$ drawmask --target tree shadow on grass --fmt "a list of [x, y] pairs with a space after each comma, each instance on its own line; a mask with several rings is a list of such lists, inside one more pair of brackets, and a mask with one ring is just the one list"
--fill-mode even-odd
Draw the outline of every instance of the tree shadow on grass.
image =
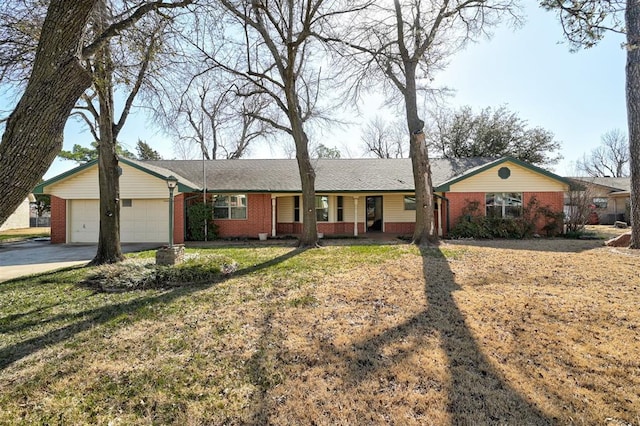
[[421, 250], [423, 262], [427, 308], [403, 323], [369, 339], [356, 343], [348, 352], [340, 354], [342, 358], [347, 358], [349, 375], [356, 384], [375, 374], [379, 374], [381, 370], [401, 363], [412, 354], [412, 350], [397, 351], [393, 354], [383, 353], [384, 348], [396, 342], [407, 340], [421, 346], [430, 336], [439, 336], [440, 348], [445, 357], [449, 380], [443, 387], [448, 387], [448, 415], [452, 424], [487, 424], [540, 425], [553, 424], [555, 420], [546, 416], [530, 401], [507, 383], [505, 378], [491, 366], [465, 322], [465, 316], [459, 309], [453, 296], [458, 287], [446, 259], [439, 249], [427, 248]]
[[[11, 326], [8, 332], [27, 331], [32, 327], [57, 321], [72, 321], [71, 323], [46, 332], [35, 337], [20, 341], [12, 345], [0, 346], [0, 372], [12, 364], [46, 347], [68, 340], [82, 332], [106, 323], [122, 314], [132, 314], [138, 310], [150, 305], [168, 304], [177, 299], [206, 289], [218, 284], [223, 280], [218, 280], [207, 284], [194, 285], [181, 287], [174, 287], [159, 294], [139, 297], [134, 299], [69, 314], [57, 314], [49, 318], [27, 318], [33, 315], [41, 314], [46, 307], [34, 309], [24, 314], [25, 322], [18, 330]], [[246, 268], [240, 269], [227, 277], [236, 277], [251, 274], [283, 262], [302, 253], [306, 249], [295, 249], [269, 260]], [[52, 273], [47, 273], [40, 276], [45, 282]], [[15, 284], [22, 280], [16, 279], [2, 284]], [[22, 314], [14, 314], [16, 318]], [[32, 276], [29, 281], [33, 280]]]

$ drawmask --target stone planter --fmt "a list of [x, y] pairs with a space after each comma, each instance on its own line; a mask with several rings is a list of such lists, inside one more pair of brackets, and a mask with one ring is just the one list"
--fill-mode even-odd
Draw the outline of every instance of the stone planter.
[[258, 236], [260, 241], [266, 241], [268, 236], [268, 233], [259, 233]]
[[184, 254], [185, 252], [184, 245], [175, 245], [172, 247], [165, 246], [157, 250], [156, 255], [156, 265], [173, 265], [182, 263], [184, 260]]

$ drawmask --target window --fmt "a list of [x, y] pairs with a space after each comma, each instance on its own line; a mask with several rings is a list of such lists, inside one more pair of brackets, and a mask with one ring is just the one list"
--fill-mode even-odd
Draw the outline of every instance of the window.
[[337, 221], [339, 222], [343, 222], [344, 220], [344, 211], [343, 200], [343, 196], [337, 196]]
[[328, 200], [328, 196], [316, 196], [315, 202], [316, 216], [316, 220], [320, 222], [328, 222], [329, 211]]
[[300, 196], [294, 196], [294, 222], [300, 222]]
[[122, 199], [122, 207], [132, 207], [132, 199]]
[[522, 193], [486, 193], [486, 215], [490, 217], [512, 218], [520, 216], [522, 212]]
[[416, 209], [416, 203], [415, 196], [404, 196], [404, 210], [411, 210], [415, 211]]
[[592, 200], [593, 206], [594, 204], [597, 209], [606, 209], [608, 206], [608, 200], [609, 199], [605, 198], [595, 197], [597, 198], [593, 198]]
[[247, 219], [247, 199], [246, 195], [236, 194], [230, 195], [214, 195], [213, 199], [214, 215], [214, 219]]

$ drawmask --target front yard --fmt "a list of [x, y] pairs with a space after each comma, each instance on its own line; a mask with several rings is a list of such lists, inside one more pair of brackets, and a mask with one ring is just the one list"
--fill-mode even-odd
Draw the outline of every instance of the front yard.
[[44, 237], [50, 237], [50, 228], [46, 227], [42, 227], [40, 228], [31, 228], [13, 229], [2, 231], [0, 231], [0, 242], [12, 242], [25, 240], [33, 238]]
[[77, 285], [92, 270], [76, 269], [0, 284], [0, 424], [399, 424], [581, 424], [640, 425], [640, 252], [602, 247], [602, 241], [554, 240], [451, 242], [421, 251], [410, 245], [346, 245], [303, 251], [287, 247], [257, 247], [198, 250], [237, 261], [238, 270], [211, 283], [158, 290], [105, 293]]

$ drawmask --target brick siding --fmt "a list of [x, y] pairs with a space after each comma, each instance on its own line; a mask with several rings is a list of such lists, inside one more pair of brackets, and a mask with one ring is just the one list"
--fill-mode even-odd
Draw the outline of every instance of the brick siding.
[[183, 244], [185, 239], [185, 194], [179, 194], [174, 197], [174, 228], [173, 232], [174, 236], [174, 243], [179, 244]]
[[479, 202], [479, 213], [484, 215], [485, 209], [485, 193], [469, 192], [461, 192], [459, 193], [449, 193], [445, 194], [446, 198], [449, 199], [449, 207], [450, 229], [454, 228], [459, 221], [463, 214], [464, 210], [469, 203], [475, 201]]
[[66, 243], [66, 200], [55, 196], [51, 196], [51, 244], [62, 244]]
[[415, 229], [415, 222], [384, 222], [384, 229], [385, 233], [388, 233], [400, 235], [412, 235]]
[[223, 238], [228, 237], [246, 237], [257, 238], [259, 233], [271, 233], [271, 194], [247, 194], [247, 219], [225, 219], [213, 220], [218, 227], [218, 235]]
[[[449, 199], [450, 218], [451, 222], [450, 226], [453, 228], [459, 221], [465, 208], [469, 202], [475, 201], [479, 202], [479, 214], [485, 215], [485, 193], [447, 193], [445, 197]], [[556, 212], [562, 212], [564, 204], [564, 192], [523, 192], [523, 204], [525, 207], [534, 195], [542, 206], [547, 207]], [[540, 232], [545, 224], [544, 218], [541, 218], [536, 225], [537, 232]]]

